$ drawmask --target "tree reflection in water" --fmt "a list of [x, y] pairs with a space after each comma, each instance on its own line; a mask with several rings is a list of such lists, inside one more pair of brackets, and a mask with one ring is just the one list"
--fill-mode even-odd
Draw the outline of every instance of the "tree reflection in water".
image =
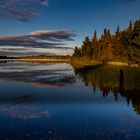
[[81, 78], [85, 85], [86, 86], [92, 85], [94, 93], [96, 93], [96, 90], [99, 89], [102, 91], [102, 96], [105, 97], [109, 95], [111, 93], [113, 94], [116, 101], [117, 103], [118, 99], [118, 96], [121, 95], [121, 97], [125, 98], [128, 105], [131, 103], [133, 107], [135, 112], [137, 112], [140, 116], [140, 69], [138, 68], [127, 67], [123, 67], [109, 66], [102, 66], [98, 67], [94, 67], [79, 69], [75, 69], [75, 74], [77, 75]]

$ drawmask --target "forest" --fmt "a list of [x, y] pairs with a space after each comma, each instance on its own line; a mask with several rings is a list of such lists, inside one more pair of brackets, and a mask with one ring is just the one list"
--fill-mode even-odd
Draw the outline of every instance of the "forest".
[[107, 28], [104, 29], [103, 34], [99, 37], [97, 37], [97, 32], [95, 31], [92, 38], [88, 37], [89, 36], [85, 37], [85, 38], [81, 47], [79, 49], [76, 45], [74, 52], [74, 53], [71, 59], [71, 63], [74, 65], [86, 64], [103, 63], [111, 61], [114, 62], [121, 62], [129, 64], [127, 65], [136, 64], [140, 65], [140, 19], [133, 21], [133, 24], [131, 20], [127, 28], [121, 31], [119, 25], [114, 33], [115, 34], [111, 34], [110, 30]]

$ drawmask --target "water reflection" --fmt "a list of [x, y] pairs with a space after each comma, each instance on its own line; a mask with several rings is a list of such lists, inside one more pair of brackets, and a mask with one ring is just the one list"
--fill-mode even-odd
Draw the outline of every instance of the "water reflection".
[[6, 59], [0, 59], [0, 64], [4, 64], [12, 62], [15, 62], [15, 60], [11, 60], [9, 59], [10, 60]]
[[7, 61], [0, 61], [0, 63], [7, 63]]
[[140, 115], [140, 74], [140, 69], [138, 68], [122, 67], [120, 70], [120, 67], [110, 66], [103, 66], [90, 69], [92, 68], [79, 69], [75, 69], [75, 73], [79, 76], [80, 76], [86, 87], [87, 86], [91, 85], [95, 94], [98, 88], [102, 91], [102, 95], [103, 97], [107, 97], [110, 95], [108, 94], [113, 94], [116, 102], [118, 101], [118, 97], [119, 95], [125, 99], [127, 104], [129, 105], [131, 103], [135, 111]]
[[33, 63], [9, 62], [0, 64], [0, 133], [0, 139], [32, 139], [36, 140], [43, 139], [77, 140], [110, 139], [116, 140], [117, 139], [140, 139], [140, 93], [140, 68], [135, 68], [104, 66], [92, 67], [84, 69], [74, 69], [68, 64], [45, 64]]
[[[54, 64], [50, 63], [46, 64], [32, 63], [11, 62], [7, 64], [1, 64], [0, 71], [0, 80], [15, 82], [21, 82], [25, 84], [21, 85], [21, 88], [18, 83], [18, 87], [10, 83], [5, 86], [11, 86], [11, 89], [16, 89], [12, 92], [15, 92], [13, 98], [10, 94], [10, 98], [3, 97], [4, 93], [0, 95], [0, 103], [26, 103], [24, 104], [38, 102], [38, 101], [43, 102], [65, 102], [69, 103], [70, 102], [74, 103], [93, 102], [95, 97], [89, 94], [88, 96], [84, 94], [73, 94], [74, 92], [70, 93], [73, 89], [75, 92], [75, 86], [81, 87], [83, 83], [87, 87], [92, 86], [93, 91], [95, 94], [99, 94], [99, 90], [103, 97], [108, 97], [111, 93], [114, 97], [115, 101], [118, 101], [119, 96], [123, 97], [128, 105], [132, 103], [135, 111], [140, 114], [140, 100], [139, 92], [140, 92], [140, 68], [121, 67], [109, 66], [105, 66], [91, 67], [83, 69], [74, 69], [68, 64]], [[53, 89], [54, 94], [50, 93], [50, 90], [46, 95], [44, 92], [37, 89], [33, 89], [25, 83], [28, 83], [36, 87], [41, 88], [48, 88]], [[64, 93], [60, 92], [59, 94], [56, 92], [59, 87], [68, 87]], [[20, 88], [28, 89], [26, 91], [20, 91]], [[31, 92], [26, 94], [29, 90]], [[9, 97], [9, 95], [7, 92], [7, 97]], [[54, 88], [56, 90], [54, 93]], [[33, 92], [34, 90], [37, 92]], [[18, 92], [19, 90], [20, 94]]]
[[75, 79], [72, 67], [68, 64], [61, 64], [63, 63], [54, 64], [50, 63], [46, 64], [35, 63], [17, 62], [8, 62], [8, 64], [1, 64], [0, 69], [0, 80], [9, 81], [15, 81], [22, 82], [31, 83], [36, 86], [41, 87], [61, 87], [66, 85], [67, 84], [71, 84], [73, 83]]
[[120, 82], [119, 86], [120, 92], [122, 91], [123, 93], [124, 89], [124, 73], [123, 69], [120, 69]]
[[44, 109], [38, 108], [40, 107], [26, 105], [22, 106], [19, 106], [18, 104], [16, 105], [6, 105], [0, 106], [0, 114], [3, 115], [8, 116], [15, 119], [29, 120], [34, 119], [34, 120], [42, 117], [49, 117], [49, 112], [48, 110], [43, 108]]

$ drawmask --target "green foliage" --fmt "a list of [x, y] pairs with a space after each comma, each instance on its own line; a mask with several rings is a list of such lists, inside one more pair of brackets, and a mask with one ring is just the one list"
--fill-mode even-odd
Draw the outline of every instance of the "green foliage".
[[113, 61], [126, 62], [130, 64], [135, 64], [133, 63], [140, 64], [140, 19], [138, 20], [137, 20], [133, 23], [130, 21], [129, 25], [125, 30], [121, 31], [118, 25], [115, 34], [111, 34], [109, 29], [105, 28], [103, 33], [100, 38], [97, 38], [97, 32], [95, 31], [93, 36], [91, 39], [88, 37], [84, 38], [86, 39], [84, 40], [81, 48], [77, 48], [76, 46], [72, 60], [74, 57], [75, 61], [77, 57], [77, 59], [86, 59], [86, 61], [100, 61], [104, 62], [109, 61]]
[[81, 52], [81, 48], [80, 50], [76, 45], [74, 52], [75, 52], [73, 56], [74, 57], [80, 58], [82, 56]]

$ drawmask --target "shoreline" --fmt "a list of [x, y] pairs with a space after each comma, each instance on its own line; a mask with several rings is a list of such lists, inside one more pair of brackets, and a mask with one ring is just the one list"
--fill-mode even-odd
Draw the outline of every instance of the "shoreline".
[[26, 58], [28, 59], [24, 58], [18, 58], [16, 59], [0, 59], [0, 61], [13, 61], [26, 62], [41, 62], [39, 63], [43, 62], [46, 63], [44, 62], [48, 63], [46, 62], [50, 63], [49, 62], [55, 63], [59, 62], [58, 63], [62, 62], [63, 63], [68, 63], [71, 61], [68, 59], [53, 59], [55, 58], [51, 59], [32, 59]]
[[136, 67], [140, 67], [140, 65], [136, 64], [131, 64], [123, 62], [117, 62], [109, 61], [111, 62], [106, 62], [107, 65], [112, 65], [121, 66], [125, 66]]
[[75, 64], [75, 62], [71, 62], [70, 59], [54, 59], [56, 58], [50, 59], [32, 59], [26, 58], [28, 59], [24, 58], [19, 58], [17, 59], [0, 59], [0, 61], [12, 61], [27, 62], [35, 62], [40, 63], [38, 62], [43, 63], [43, 62], [46, 63], [51, 63], [49, 62], [54, 63], [70, 63], [73, 67], [78, 68], [92, 67], [92, 66], [107, 65], [122, 66], [135, 67], [139, 67], [140, 69], [140, 65], [136, 64], [131, 64], [124, 62], [119, 62], [111, 61], [105, 62], [97, 61], [93, 62], [95, 61], [91, 62], [81, 62], [83, 63], [79, 62], [81, 63], [76, 62]]
[[115, 61], [101, 62], [96, 61], [94, 62], [81, 63], [75, 62], [77, 63], [71, 63], [72, 66], [79, 69], [81, 68], [92, 67], [100, 66], [105, 65], [119, 66], [123, 66], [126, 67], [124, 66], [129, 67], [135, 67], [140, 68], [140, 65], [138, 64], [131, 64], [124, 62], [115, 62]]
[[29, 62], [45, 62], [43, 63], [48, 62], [53, 62], [51, 63], [60, 62], [64, 62], [69, 63], [71, 61], [68, 59], [54, 59], [56, 58], [48, 59], [26, 59], [22, 58], [20, 59], [16, 59], [16, 61]]

